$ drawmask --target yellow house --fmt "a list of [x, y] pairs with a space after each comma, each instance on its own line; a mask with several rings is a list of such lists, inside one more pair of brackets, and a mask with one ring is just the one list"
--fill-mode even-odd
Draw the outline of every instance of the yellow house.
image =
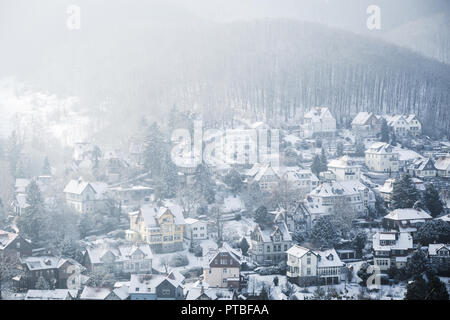
[[144, 205], [137, 211], [129, 213], [130, 219], [130, 229], [126, 234], [127, 240], [135, 242], [142, 241], [148, 243], [154, 252], [161, 253], [171, 252], [183, 250], [183, 239], [184, 219], [181, 207], [173, 204], [167, 204], [162, 206]]

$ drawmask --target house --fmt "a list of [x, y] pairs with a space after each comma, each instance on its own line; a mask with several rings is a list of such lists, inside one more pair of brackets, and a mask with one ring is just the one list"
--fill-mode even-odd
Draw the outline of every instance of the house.
[[121, 300], [121, 298], [112, 290], [108, 288], [99, 288], [95, 287], [85, 286], [81, 294], [79, 299], [82, 300]]
[[345, 265], [340, 259], [335, 249], [319, 250], [313, 250], [296, 244], [287, 250], [287, 276], [290, 281], [299, 285], [310, 285], [319, 284], [317, 285], [339, 284], [343, 277], [343, 268]]
[[218, 288], [210, 288], [208, 284], [201, 280], [199, 280], [191, 287], [188, 290], [186, 295], [185, 300], [217, 300], [218, 298], [217, 293], [216, 295], [217, 289]]
[[73, 259], [69, 259], [53, 256], [31, 256], [29, 257], [20, 258], [21, 265], [24, 270], [26, 275], [25, 280], [28, 288], [34, 288], [35, 284], [41, 276], [51, 285], [59, 289], [66, 289], [69, 279], [74, 273], [79, 274], [85, 271], [85, 268]]
[[92, 183], [85, 181], [80, 177], [78, 180], [70, 180], [63, 191], [65, 195], [66, 204], [70, 207], [79, 213], [85, 214], [88, 213], [92, 213], [102, 208], [104, 204], [104, 198], [107, 186], [103, 183]]
[[396, 180], [397, 179], [391, 178], [384, 181], [386, 182], [382, 185], [382, 186], [378, 188], [378, 190], [381, 196], [384, 200], [387, 206], [389, 207], [391, 200], [393, 189], [394, 184]]
[[184, 283], [185, 277], [175, 270], [166, 275], [158, 274], [132, 274], [130, 278], [129, 292], [130, 300], [180, 300], [184, 298]]
[[90, 245], [86, 249], [83, 259], [83, 264], [90, 272], [102, 270], [106, 268], [110, 269], [110, 271], [118, 273], [152, 273], [152, 261], [153, 257], [151, 249], [148, 244], [141, 243], [114, 246], [109, 244]]
[[316, 220], [313, 216], [328, 215], [334, 214], [335, 206], [344, 203], [350, 207], [354, 212], [368, 215], [370, 208], [374, 208], [375, 204], [375, 196], [374, 192], [359, 181], [354, 180], [352, 181], [340, 181], [324, 182], [307, 195], [304, 203], [311, 215], [311, 219]]
[[246, 182], [250, 185], [257, 182], [262, 192], [268, 192], [272, 190], [277, 187], [280, 178], [276, 171], [274, 170], [270, 164], [263, 165], [256, 162], [253, 167], [246, 172]]
[[130, 300], [157, 300], [156, 291], [156, 287], [165, 277], [164, 275], [156, 274], [131, 274], [129, 290]]
[[186, 239], [193, 240], [203, 240], [208, 238], [207, 227], [207, 222], [205, 221], [192, 218], [186, 218], [185, 221], [184, 236]]
[[382, 224], [385, 229], [392, 230], [396, 230], [402, 232], [407, 232], [414, 233], [416, 230], [417, 224], [427, 222], [425, 221], [433, 219], [427, 212], [420, 208], [406, 208], [402, 209], [395, 209], [385, 216], [384, 216], [382, 220]]
[[415, 136], [419, 136], [422, 130], [422, 126], [420, 122], [414, 114], [408, 115], [389, 115], [385, 116], [386, 121], [389, 127], [390, 126], [397, 136], [401, 137], [409, 134]]
[[428, 178], [435, 177], [437, 173], [437, 171], [435, 167], [434, 162], [431, 158], [421, 158], [414, 160], [410, 166], [408, 168], [409, 174], [414, 177], [423, 178]]
[[372, 244], [374, 266], [378, 266], [381, 271], [386, 271], [393, 265], [400, 269], [406, 267], [407, 257], [413, 250], [413, 238], [409, 232], [377, 232], [373, 235]]
[[32, 255], [32, 245], [30, 241], [24, 238], [18, 234], [1, 230], [0, 231], [0, 256], [21, 257], [26, 257]]
[[135, 207], [138, 207], [142, 205], [150, 203], [152, 192], [153, 194], [153, 189], [149, 187], [141, 185], [133, 185], [129, 186], [118, 186], [110, 188], [109, 189], [113, 196], [115, 200], [119, 203], [121, 207], [124, 211], [128, 209], [131, 210]]
[[381, 128], [381, 119], [372, 112], [359, 112], [355, 117], [351, 123], [352, 129], [356, 134], [362, 137], [374, 136], [380, 132]]
[[448, 178], [450, 178], [450, 156], [445, 156], [447, 157], [439, 157], [434, 164], [437, 171], [437, 175], [441, 177]]
[[317, 135], [328, 134], [333, 134], [336, 130], [336, 121], [335, 119], [327, 107], [314, 107], [304, 115], [304, 121], [301, 127], [304, 137], [312, 137]]
[[292, 185], [292, 187], [298, 190], [300, 194], [303, 193], [309, 193], [313, 189], [319, 185], [319, 180], [317, 176], [312, 173], [311, 170], [305, 169], [301, 169], [288, 167], [286, 168], [281, 168], [278, 170], [282, 180], [283, 179]]
[[442, 244], [429, 244], [428, 249], [428, 255], [430, 262], [440, 270], [447, 272], [449, 272], [450, 270], [450, 244], [444, 244], [440, 243]]
[[53, 290], [28, 290], [25, 297], [25, 300], [73, 300], [77, 298], [78, 294], [78, 290], [60, 289], [55, 289]]
[[398, 172], [399, 170], [399, 154], [393, 151], [393, 147], [389, 144], [381, 142], [376, 142], [369, 147], [365, 152], [365, 161], [366, 165], [370, 171], [379, 172], [387, 172], [385, 173]]
[[212, 256], [212, 257], [203, 269], [203, 280], [211, 286], [209, 287], [228, 288], [238, 289], [240, 282], [240, 271], [241, 261], [238, 255], [236, 254], [226, 246], [221, 246]]
[[283, 213], [278, 213], [272, 225], [268, 227], [263, 227], [259, 225], [256, 225], [250, 236], [251, 241], [249, 250], [248, 252], [252, 260], [262, 266], [269, 266], [276, 265], [281, 262], [286, 260], [286, 251], [292, 244], [292, 238], [285, 221]]
[[344, 181], [355, 180], [359, 181], [360, 177], [360, 172], [361, 166], [357, 164], [347, 156], [343, 156], [343, 157], [333, 160], [328, 163], [328, 170], [333, 173], [337, 181]]
[[166, 253], [183, 250], [183, 236], [185, 223], [181, 207], [167, 202], [165, 205], [158, 206], [154, 205], [142, 205], [139, 211], [129, 213], [130, 219], [130, 228], [126, 233], [127, 240], [132, 241], [143, 241], [147, 243], [151, 246], [152, 251], [159, 253], [162, 252]]

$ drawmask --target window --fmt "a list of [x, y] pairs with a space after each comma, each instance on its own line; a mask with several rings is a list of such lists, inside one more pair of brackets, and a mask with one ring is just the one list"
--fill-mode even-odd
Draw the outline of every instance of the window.
[[226, 274], [227, 272], [227, 268], [223, 268], [223, 273]]
[[309, 256], [307, 259], [307, 264], [311, 264], [311, 259]]
[[162, 291], [162, 295], [170, 295], [170, 289], [163, 289]]

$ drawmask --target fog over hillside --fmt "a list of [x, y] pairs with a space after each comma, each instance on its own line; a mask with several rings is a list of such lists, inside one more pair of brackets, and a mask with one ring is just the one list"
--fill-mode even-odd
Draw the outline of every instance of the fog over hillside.
[[[251, 111], [269, 120], [287, 119], [304, 111], [313, 105], [328, 105], [341, 125], [359, 110], [382, 112], [415, 112], [426, 124], [425, 130], [431, 135], [436, 127], [447, 133], [450, 126], [447, 111], [450, 99], [450, 68], [419, 54], [382, 41], [376, 31], [372, 37], [366, 27], [366, 1], [282, 1], [278, 6], [271, 1], [206, 1], [148, 1], [77, 1], [81, 10], [81, 30], [71, 31], [66, 28], [67, 7], [72, 1], [3, 1], [0, 16], [0, 39], [4, 46], [0, 58], [0, 77], [16, 82], [31, 90], [57, 95], [62, 99], [77, 97], [76, 114], [93, 118], [93, 133], [109, 137], [128, 133], [144, 115], [164, 119], [172, 106], [201, 111], [210, 123], [217, 126], [229, 121], [231, 109]], [[424, 8], [421, 1], [381, 1], [383, 27], [380, 32], [393, 30], [407, 22], [446, 8], [445, 1], [432, 1]], [[208, 14], [208, 9], [223, 13], [222, 17]]]

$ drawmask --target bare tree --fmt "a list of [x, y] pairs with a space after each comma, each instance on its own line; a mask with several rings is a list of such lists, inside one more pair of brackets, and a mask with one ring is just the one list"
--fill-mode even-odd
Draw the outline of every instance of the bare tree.
[[12, 279], [15, 276], [23, 274], [23, 271], [20, 267], [20, 262], [18, 258], [14, 256], [7, 255], [3, 253], [4, 254], [0, 254], [0, 301], [2, 298], [2, 291], [6, 290], [5, 284], [9, 283]]

